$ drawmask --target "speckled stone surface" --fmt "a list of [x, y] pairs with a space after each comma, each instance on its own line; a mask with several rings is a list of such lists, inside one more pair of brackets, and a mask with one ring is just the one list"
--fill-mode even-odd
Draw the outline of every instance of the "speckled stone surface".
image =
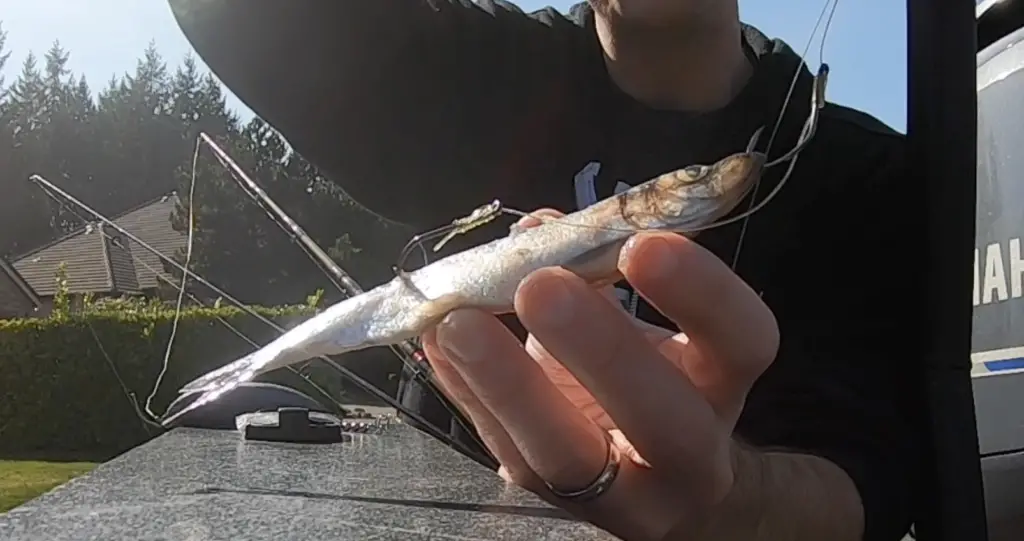
[[329, 445], [301, 445], [244, 441], [238, 432], [189, 429], [176, 429], [0, 517], [0, 541], [107, 541], [134, 540], [200, 541], [433, 540], [601, 541], [616, 539], [605, 532], [574, 520], [519, 488], [510, 487], [488, 470], [407, 426], [395, 425], [381, 434], [355, 434], [352, 442]]

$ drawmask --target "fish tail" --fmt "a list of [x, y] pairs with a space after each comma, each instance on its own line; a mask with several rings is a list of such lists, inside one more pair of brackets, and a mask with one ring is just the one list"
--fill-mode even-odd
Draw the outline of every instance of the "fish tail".
[[186, 384], [177, 392], [180, 394], [191, 394], [197, 392], [204, 392], [230, 380], [232, 376], [239, 371], [244, 369], [251, 364], [254, 353], [251, 353], [220, 368], [202, 375]]
[[234, 361], [216, 370], [199, 377], [186, 385], [180, 390], [179, 394], [201, 393], [196, 399], [179, 411], [164, 416], [159, 422], [166, 428], [170, 427], [174, 422], [190, 412], [211, 402], [234, 389], [244, 382], [252, 380], [255, 376], [266, 371], [266, 367], [257, 366], [257, 351]]
[[224, 394], [234, 389], [245, 380], [238, 377], [235, 381], [221, 383], [219, 387], [213, 387], [203, 393], [193, 401], [179, 411], [170, 414], [166, 414], [159, 422], [164, 428], [171, 428], [176, 421], [185, 415], [203, 406], [212, 402]]
[[[167, 427], [190, 412], [212, 402], [260, 374], [313, 358], [340, 354], [376, 346], [393, 344], [416, 335], [429, 323], [439, 319], [458, 304], [459, 297], [445, 296], [436, 301], [422, 302], [392, 285], [387, 285], [342, 301], [280, 336], [268, 345], [193, 380], [181, 388], [180, 394], [200, 393], [198, 397], [181, 410], [165, 416], [159, 423]], [[411, 318], [408, 313], [411, 309], [416, 315]]]

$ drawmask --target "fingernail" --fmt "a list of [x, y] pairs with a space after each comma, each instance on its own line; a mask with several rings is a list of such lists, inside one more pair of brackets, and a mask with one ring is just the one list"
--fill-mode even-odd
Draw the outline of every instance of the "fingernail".
[[522, 293], [527, 296], [531, 308], [536, 307], [530, 317], [539, 323], [551, 327], [559, 327], [567, 325], [571, 322], [574, 312], [575, 305], [573, 296], [569, 285], [563, 276], [549, 274], [544, 276], [531, 279], [525, 284], [526, 290]]
[[655, 235], [634, 235], [627, 242], [624, 248], [620, 253], [619, 268], [624, 270], [628, 266], [639, 266], [648, 276], [657, 277], [668, 274], [674, 271], [677, 264], [677, 259], [669, 243], [662, 237]]
[[448, 314], [437, 327], [437, 339], [438, 345], [449, 360], [463, 364], [474, 363], [485, 354], [487, 346], [481, 336], [485, 332], [482, 328], [481, 315], [470, 310], [457, 310]]

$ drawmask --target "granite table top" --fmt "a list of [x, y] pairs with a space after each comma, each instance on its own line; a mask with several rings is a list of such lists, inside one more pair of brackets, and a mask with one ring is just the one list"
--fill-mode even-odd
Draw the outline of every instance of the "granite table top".
[[575, 520], [527, 492], [507, 484], [484, 467], [409, 426], [397, 424], [378, 433], [353, 434], [350, 441], [334, 444], [298, 444], [245, 441], [239, 432], [179, 428], [169, 432], [5, 514], [0, 514], [0, 541], [112, 541], [359, 540], [457, 540], [600, 541], [616, 539], [604, 531]]

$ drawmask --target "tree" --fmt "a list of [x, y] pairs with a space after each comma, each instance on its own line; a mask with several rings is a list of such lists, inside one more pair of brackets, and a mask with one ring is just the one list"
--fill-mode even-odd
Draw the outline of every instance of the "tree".
[[[111, 78], [95, 98], [86, 79], [74, 75], [69, 66], [72, 55], [57, 42], [39, 59], [30, 53], [0, 108], [0, 152], [7, 166], [0, 170], [0, 183], [5, 195], [0, 201], [0, 254], [19, 254], [80, 226], [83, 210], [55, 203], [26, 179], [30, 174], [39, 173], [104, 215], [112, 216], [176, 190], [182, 203], [174, 214], [174, 226], [186, 233], [193, 154], [199, 133], [208, 133], [340, 264], [361, 283], [372, 286], [390, 277], [390, 264], [411, 232], [382, 220], [357, 204], [292, 149], [278, 133], [258, 117], [241, 126], [237, 115], [228, 109], [223, 88], [214, 76], [202, 72], [190, 54], [171, 71], [152, 43], [144, 51], [133, 73]], [[216, 160], [210, 150], [203, 148], [196, 166], [194, 208], [197, 228], [192, 265], [216, 284], [248, 302], [269, 303], [300, 302], [316, 288], [326, 289], [328, 303], [339, 295], [327, 277], [237, 184], [229, 171]], [[0, 32], [0, 62], [8, 58]]]
[[[37, 170], [45, 170], [49, 179], [60, 183], [61, 187], [73, 193], [81, 194], [85, 202], [94, 206], [106, 202], [97, 196], [93, 185], [96, 156], [96, 136], [94, 124], [96, 110], [91, 96], [82, 94], [83, 88], [88, 93], [88, 86], [83, 78], [75, 78], [67, 65], [71, 55], [56, 41], [44, 56], [43, 85], [43, 106], [44, 122], [38, 133], [41, 153], [38, 157]], [[58, 205], [51, 205], [55, 216], [52, 225], [58, 233], [67, 232], [82, 225], [82, 221], [78, 216], [82, 211]]]
[[[193, 210], [197, 229], [193, 261], [197, 270], [220, 287], [246, 302], [274, 303], [299, 302], [313, 290], [326, 284], [326, 280], [290, 239], [238, 185], [209, 149], [202, 148], [196, 169]], [[290, 187], [282, 179], [286, 149], [279, 137], [259, 119], [253, 119], [241, 131], [215, 138], [217, 143], [281, 205], [281, 195], [288, 195]], [[175, 216], [175, 227], [187, 232], [190, 188], [192, 173], [190, 166], [180, 168], [179, 206]], [[299, 221], [304, 209], [296, 209]]]
[[176, 186], [175, 171], [187, 154], [181, 139], [180, 121], [173, 118], [173, 103], [171, 97], [171, 84], [166, 65], [151, 43], [137, 64], [135, 72], [111, 83], [99, 98], [98, 128], [102, 133], [102, 169], [96, 172], [104, 187], [98, 187], [105, 197], [107, 213], [132, 207], [166, 194]]
[[[6, 50], [6, 46], [7, 34], [3, 27], [2, 21], [0, 21], [0, 74], [2, 74], [4, 68], [9, 58], [11, 53]], [[0, 75], [0, 105], [4, 102], [6, 95], [6, 90], [5, 79], [3, 75]]]
[[36, 56], [29, 54], [24, 61], [19, 76], [9, 89], [7, 101], [4, 106], [4, 136], [9, 153], [7, 164], [0, 172], [3, 176], [0, 187], [5, 195], [0, 201], [0, 231], [2, 235], [2, 248], [5, 253], [26, 249], [45, 241], [60, 229], [59, 223], [50, 221], [51, 212], [44, 195], [27, 181], [29, 174], [36, 173], [52, 176], [60, 176], [62, 172], [55, 168], [47, 158], [49, 146], [45, 133], [49, 115], [47, 109], [46, 83], [38, 69]]

